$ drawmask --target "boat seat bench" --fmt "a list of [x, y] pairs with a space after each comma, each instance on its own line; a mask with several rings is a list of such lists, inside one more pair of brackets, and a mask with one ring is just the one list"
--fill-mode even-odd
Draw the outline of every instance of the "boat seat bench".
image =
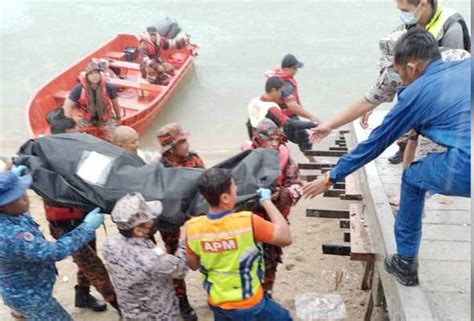
[[136, 70], [140, 70], [140, 66], [138, 63], [130, 62], [119, 60], [112, 60], [110, 63], [110, 67], [127, 69]]

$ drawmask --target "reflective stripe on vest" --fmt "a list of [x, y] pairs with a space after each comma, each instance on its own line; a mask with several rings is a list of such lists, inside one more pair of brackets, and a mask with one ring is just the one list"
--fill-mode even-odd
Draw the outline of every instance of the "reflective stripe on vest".
[[249, 117], [252, 127], [256, 128], [260, 122], [261, 121], [265, 118], [270, 108], [276, 107], [276, 108], [280, 109], [280, 107], [274, 102], [266, 102], [261, 100], [259, 96], [256, 98], [252, 99], [248, 105], [248, 111]]
[[255, 241], [252, 226], [252, 212], [239, 212], [226, 215], [218, 219], [211, 219], [206, 216], [194, 217], [186, 223], [186, 231], [188, 247], [199, 257], [204, 280], [203, 284], [209, 296], [209, 303], [226, 309], [226, 303], [234, 303], [256, 300], [254, 304], [259, 302], [263, 293], [261, 282], [263, 275], [262, 265], [263, 257], [261, 249]]
[[[87, 88], [88, 84], [86, 79], [85, 72], [81, 72], [79, 76], [79, 80], [82, 86], [81, 91], [80, 97], [78, 101], [79, 107], [79, 112], [82, 116], [83, 119], [90, 121], [93, 116], [88, 107]], [[112, 102], [108, 94], [106, 87], [106, 79], [104, 74], [100, 71], [100, 84], [102, 91], [102, 98], [105, 104], [107, 111], [103, 116], [101, 120], [105, 121], [109, 120], [112, 116]]]
[[[452, 18], [461, 24], [463, 31], [463, 35], [464, 49], [470, 52], [470, 41], [468, 33], [468, 28], [463, 18], [456, 10], [449, 8], [444, 7], [440, 0], [436, 11], [429, 23], [426, 25], [425, 29], [431, 33], [438, 42], [438, 45], [441, 46], [442, 41], [444, 34], [447, 29], [448, 25], [453, 23]], [[454, 49], [462, 49], [460, 48], [451, 48]]]

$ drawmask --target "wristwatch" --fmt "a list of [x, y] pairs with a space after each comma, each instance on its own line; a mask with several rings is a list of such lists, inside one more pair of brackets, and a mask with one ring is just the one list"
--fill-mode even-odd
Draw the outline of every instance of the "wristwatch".
[[330, 176], [330, 172], [328, 171], [324, 176], [323, 180], [323, 184], [328, 187], [332, 186], [332, 184], [333, 186], [335, 182]]

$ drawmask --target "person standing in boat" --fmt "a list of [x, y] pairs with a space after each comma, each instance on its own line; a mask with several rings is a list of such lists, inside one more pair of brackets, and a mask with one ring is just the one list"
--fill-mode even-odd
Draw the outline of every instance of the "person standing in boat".
[[[205, 167], [204, 163], [200, 157], [195, 153], [190, 151], [188, 141], [189, 133], [184, 130], [178, 123], [171, 123], [162, 127], [158, 132], [157, 138], [162, 148], [162, 155], [160, 161], [165, 167], [170, 167], [177, 168], [182, 167], [201, 168]], [[179, 300], [179, 306], [181, 315], [185, 321], [197, 320], [197, 314], [191, 306], [187, 297], [185, 279], [174, 279], [174, 283], [176, 294]], [[173, 254], [177, 251], [178, 247], [180, 232], [180, 226], [160, 223], [158, 227], [161, 236], [165, 244], [166, 249], [169, 254]]]
[[112, 132], [115, 127], [121, 120], [120, 109], [115, 88], [110, 84], [106, 82], [106, 78], [97, 62], [90, 62], [85, 71], [79, 75], [79, 82], [72, 90], [63, 105], [64, 113], [66, 117], [73, 118], [73, 109], [76, 108], [79, 117], [78, 122], [79, 131], [87, 133], [110, 142], [112, 141]]
[[[287, 222], [291, 207], [295, 205], [302, 195], [301, 189], [303, 184], [299, 176], [299, 169], [296, 163], [291, 159], [289, 150], [284, 143], [286, 138], [272, 120], [264, 118], [257, 126], [252, 141], [252, 148], [255, 149], [259, 148], [274, 149], [279, 152], [280, 164], [280, 175], [277, 180], [276, 186], [272, 191], [272, 202], [281, 213]], [[271, 298], [273, 287], [276, 277], [278, 263], [282, 263], [282, 247], [269, 244], [263, 244], [265, 271], [262, 286]], [[253, 212], [266, 220], [271, 221], [266, 211], [261, 205]]]
[[160, 36], [155, 26], [147, 27], [147, 33], [141, 33], [139, 36], [140, 40], [139, 49], [139, 62], [141, 65], [141, 69], [143, 78], [147, 79], [147, 76], [143, 74], [146, 67], [153, 67], [155, 72], [157, 75], [157, 81], [159, 80], [163, 82], [163, 77], [167, 75], [173, 75], [175, 67], [171, 64], [163, 60], [160, 56], [161, 50], [179, 49], [185, 47], [189, 42], [189, 37], [178, 37], [175, 39], [170, 39]]

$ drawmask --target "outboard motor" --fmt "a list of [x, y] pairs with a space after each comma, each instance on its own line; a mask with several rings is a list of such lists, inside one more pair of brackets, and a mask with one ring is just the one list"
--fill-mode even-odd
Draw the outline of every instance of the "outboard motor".
[[176, 19], [170, 17], [166, 17], [156, 23], [155, 26], [157, 30], [161, 37], [162, 36], [171, 39], [175, 38], [177, 34], [181, 33], [181, 28], [180, 28]]

